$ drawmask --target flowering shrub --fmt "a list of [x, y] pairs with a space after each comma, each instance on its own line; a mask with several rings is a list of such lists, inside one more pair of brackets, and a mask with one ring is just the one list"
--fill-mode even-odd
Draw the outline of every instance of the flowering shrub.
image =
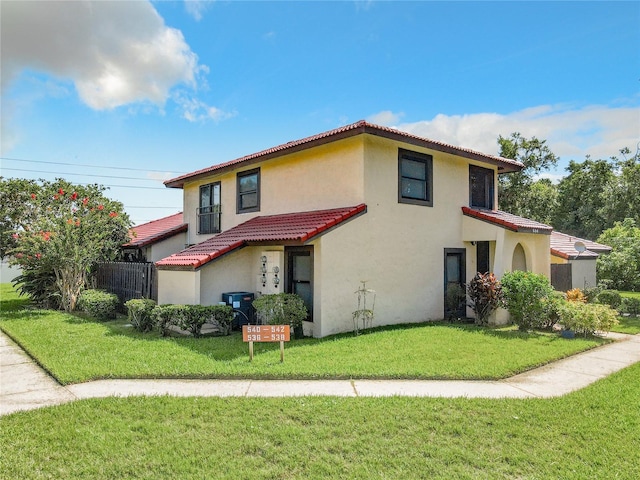
[[[69, 312], [75, 310], [80, 292], [87, 286], [87, 275], [97, 262], [115, 259], [119, 252], [120, 246], [127, 241], [130, 223], [127, 215], [122, 212], [122, 205], [103, 196], [104, 187], [96, 185], [81, 186], [59, 179], [54, 182], [43, 181], [39, 184], [31, 181], [3, 181], [3, 199], [8, 196], [7, 192], [13, 192], [18, 201], [13, 201], [9, 207], [2, 205], [9, 222], [2, 225], [4, 230], [11, 223], [11, 247], [7, 252], [11, 257], [12, 263], [20, 265], [24, 272], [39, 272], [41, 277], [50, 279], [53, 289], [59, 297], [61, 307]], [[23, 288], [24, 284], [18, 278], [18, 288], [24, 293], [31, 293]], [[29, 189], [23, 192], [20, 188]]]

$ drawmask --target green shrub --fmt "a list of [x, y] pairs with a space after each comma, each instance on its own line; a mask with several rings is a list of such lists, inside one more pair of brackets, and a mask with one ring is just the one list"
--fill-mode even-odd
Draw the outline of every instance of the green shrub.
[[551, 329], [556, 323], [560, 323], [561, 317], [561, 309], [564, 304], [567, 303], [566, 294], [556, 291], [554, 291], [547, 299], [543, 301], [545, 312], [540, 327], [544, 329]]
[[487, 325], [490, 314], [499, 307], [503, 299], [502, 290], [502, 286], [493, 273], [482, 273], [478, 272], [472, 280], [467, 285], [467, 294], [471, 302], [471, 307], [475, 314], [475, 323], [479, 325]]
[[510, 313], [512, 321], [522, 330], [541, 328], [549, 321], [546, 317], [548, 298], [552, 295], [553, 289], [547, 277], [543, 275], [520, 271], [512, 271], [504, 274], [501, 280], [504, 305]]
[[598, 304], [587, 304], [579, 302], [565, 302], [560, 309], [560, 321], [565, 329], [572, 330], [585, 336], [597, 332], [595, 331], [608, 332], [618, 321], [618, 315], [615, 310], [606, 305]]
[[622, 302], [622, 298], [620, 294], [617, 290], [603, 290], [598, 294], [596, 302], [600, 304], [608, 305], [612, 308], [616, 309], [620, 306]]
[[598, 286], [594, 287], [589, 287], [584, 289], [583, 292], [584, 296], [585, 296], [588, 303], [592, 303], [596, 302], [597, 297], [600, 292], [602, 291], [602, 287]]
[[216, 324], [221, 333], [228, 336], [231, 332], [233, 319], [234, 319], [233, 308], [228, 305], [216, 305], [207, 307], [210, 314], [208, 323]]
[[167, 305], [159, 305], [152, 311], [152, 315], [154, 322], [154, 324], [162, 336], [167, 336], [169, 332], [169, 328], [172, 324], [175, 325], [179, 320], [184, 305], [165, 304]]
[[39, 307], [47, 309], [53, 309], [57, 310], [61, 308], [61, 296], [57, 287], [55, 274], [52, 269], [40, 266], [34, 266], [30, 267], [23, 267], [21, 274], [12, 280], [12, 283], [20, 294], [30, 297], [33, 302]]
[[188, 331], [196, 338], [201, 336], [202, 327], [206, 323], [211, 323], [216, 325], [222, 334], [227, 335], [231, 333], [231, 329], [233, 318], [233, 310], [230, 306], [224, 305], [205, 306], [197, 305], [178, 305], [168, 304], [157, 306], [153, 310], [151, 315], [155, 325], [162, 336], [168, 336], [170, 326], [175, 326], [183, 330]]
[[628, 313], [628, 314], [636, 316], [640, 315], [640, 298], [623, 297], [620, 310], [624, 313]]
[[88, 289], [90, 290], [85, 290], [80, 294], [78, 302], [78, 307], [92, 317], [98, 320], [106, 320], [116, 318], [116, 311], [119, 305], [119, 300], [117, 295], [101, 290]]
[[133, 299], [126, 302], [125, 304], [128, 314], [128, 319], [135, 329], [142, 332], [147, 332], [153, 330], [154, 320], [151, 313], [156, 306], [156, 301], [149, 299]]
[[278, 325], [287, 324], [294, 328], [302, 326], [302, 322], [307, 318], [307, 310], [301, 297], [295, 294], [284, 293], [276, 294], [264, 295], [253, 301], [253, 305], [256, 311], [260, 323]]

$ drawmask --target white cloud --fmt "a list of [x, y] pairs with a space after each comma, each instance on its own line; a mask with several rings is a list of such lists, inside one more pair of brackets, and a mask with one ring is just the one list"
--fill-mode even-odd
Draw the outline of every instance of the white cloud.
[[179, 94], [174, 96], [174, 101], [179, 105], [182, 110], [182, 114], [183, 118], [191, 122], [205, 121], [208, 120], [218, 121], [230, 118], [236, 115], [232, 112], [226, 112], [216, 107], [207, 105], [206, 103], [192, 97]]
[[[396, 123], [394, 128], [421, 136], [477, 150], [485, 153], [498, 154], [499, 150], [497, 139], [499, 135], [506, 137], [516, 131], [528, 138], [533, 136], [545, 140], [553, 152], [566, 161], [570, 159], [581, 160], [588, 154], [595, 158], [607, 158], [612, 155], [616, 155], [621, 148], [628, 147], [634, 150], [639, 140], [640, 124], [640, 106], [622, 106], [592, 105], [579, 107], [568, 105], [541, 105], [505, 114], [495, 113], [480, 113], [460, 115], [451, 115], [439, 114], [429, 120], [407, 123]], [[379, 115], [393, 117], [389, 112], [382, 112], [369, 118], [374, 118]]]
[[404, 115], [403, 113], [393, 113], [392, 111], [386, 110], [387, 111], [382, 111], [368, 117], [367, 120], [372, 123], [385, 126], [390, 126], [395, 124], [399, 122]]
[[27, 2], [9, 1], [2, 4], [2, 91], [25, 69], [44, 72], [58, 78], [72, 80], [82, 101], [95, 110], [110, 109], [131, 103], [148, 102], [162, 106], [169, 96], [170, 89], [180, 83], [195, 89], [200, 67], [197, 55], [193, 53], [179, 30], [167, 27], [152, 5], [146, 1], [108, 2], [82, 0], [53, 2], [45, 1]]
[[192, 16], [196, 21], [200, 21], [203, 17], [204, 12], [206, 11], [211, 3], [213, 3], [213, 0], [185, 0], [185, 8], [188, 14]]

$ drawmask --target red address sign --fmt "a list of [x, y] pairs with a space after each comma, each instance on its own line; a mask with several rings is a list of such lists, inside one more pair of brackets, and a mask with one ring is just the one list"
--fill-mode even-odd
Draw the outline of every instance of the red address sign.
[[242, 329], [243, 339], [244, 342], [277, 342], [290, 341], [290, 325], [243, 325]]

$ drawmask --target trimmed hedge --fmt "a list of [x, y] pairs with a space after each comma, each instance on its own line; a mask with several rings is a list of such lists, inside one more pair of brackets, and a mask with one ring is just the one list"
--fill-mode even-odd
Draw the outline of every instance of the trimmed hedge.
[[78, 308], [98, 320], [107, 320], [116, 318], [116, 312], [119, 305], [119, 300], [117, 295], [101, 290], [88, 289], [82, 292], [78, 300]]
[[173, 326], [188, 331], [195, 337], [200, 337], [202, 328], [205, 323], [211, 323], [216, 325], [222, 334], [229, 335], [231, 332], [233, 317], [233, 311], [232, 307], [225, 305], [202, 306], [200, 305], [177, 305], [169, 304], [155, 307], [151, 313], [151, 315], [157, 328], [162, 336], [168, 336], [170, 327]]
[[154, 325], [154, 319], [151, 312], [156, 308], [156, 302], [151, 299], [132, 299], [124, 303], [127, 309], [128, 315], [128, 319], [135, 329], [144, 333], [152, 330]]

